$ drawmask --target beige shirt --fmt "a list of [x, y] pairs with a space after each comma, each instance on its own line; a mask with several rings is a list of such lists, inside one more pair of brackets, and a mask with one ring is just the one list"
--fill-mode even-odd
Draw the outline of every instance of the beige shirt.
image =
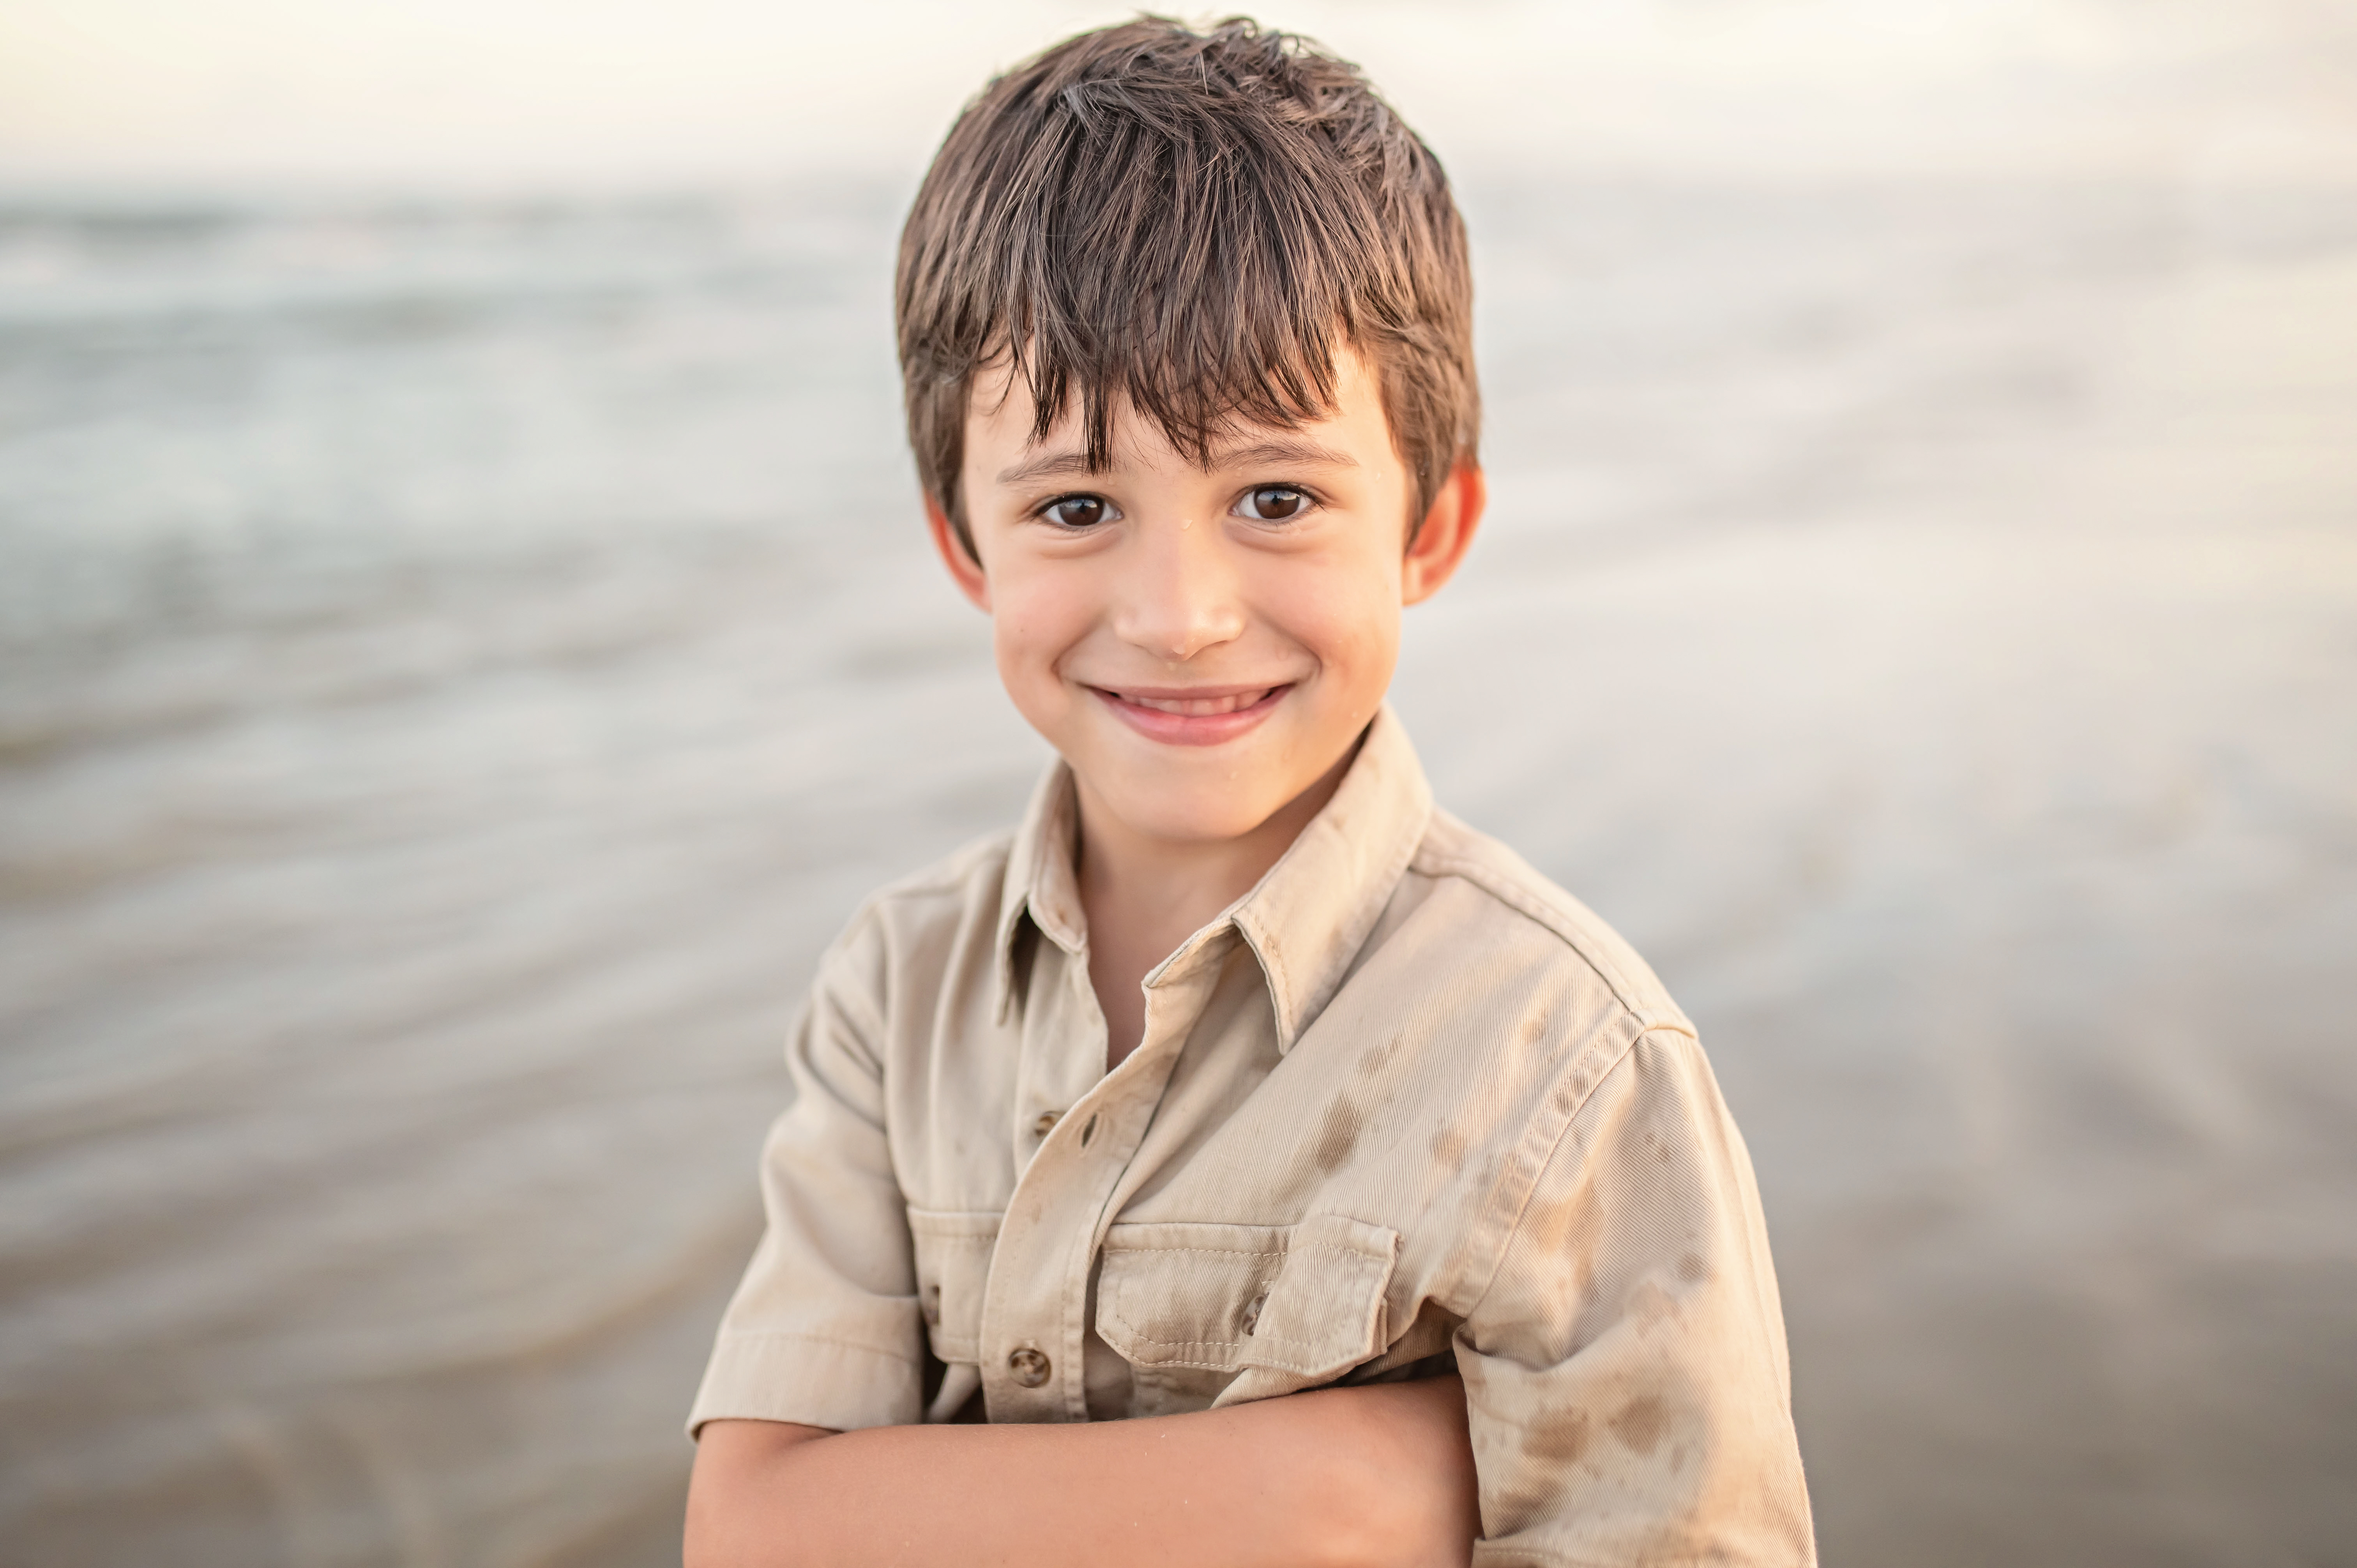
[[1749, 1160], [1690, 1026], [1636, 954], [1591, 914], [1503, 848], [1437, 810], [1401, 725], [1386, 708], [1332, 800], [1258, 886], [1148, 974], [1142, 1043], [1110, 1073], [1072, 864], [1074, 790], [1060, 765], [1045, 779], [1021, 827], [875, 896], [826, 955], [788, 1052], [793, 1094], [762, 1155], [768, 1230], [726, 1314], [690, 1422], [743, 1416], [845, 1429], [951, 1418], [977, 1396], [993, 1422], [1071, 1422], [1189, 1412], [1381, 1375], [1446, 1355], [1465, 1379], [1488, 1564], [1806, 1563], [1814, 1561], [1777, 1289]]

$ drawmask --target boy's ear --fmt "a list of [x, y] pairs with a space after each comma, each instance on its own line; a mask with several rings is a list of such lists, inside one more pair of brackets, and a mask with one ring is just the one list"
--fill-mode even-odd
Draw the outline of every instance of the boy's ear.
[[1486, 506], [1486, 482], [1477, 463], [1460, 460], [1442, 487], [1407, 547], [1403, 572], [1403, 604], [1412, 606], [1434, 595], [1453, 575], [1470, 544]]
[[989, 587], [985, 573], [964, 535], [949, 519], [936, 498], [927, 493], [923, 504], [933, 542], [953, 581], [971, 602], [987, 614], [991, 609]]

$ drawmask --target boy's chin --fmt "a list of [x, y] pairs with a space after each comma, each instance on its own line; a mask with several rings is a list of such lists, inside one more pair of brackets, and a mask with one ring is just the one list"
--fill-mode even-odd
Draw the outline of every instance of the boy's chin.
[[1301, 792], [1278, 779], [1244, 777], [1230, 780], [1222, 768], [1181, 766], [1155, 770], [1148, 778], [1129, 768], [1090, 770], [1086, 779], [1092, 792], [1130, 832], [1165, 842], [1209, 846], [1243, 839], [1263, 826]]

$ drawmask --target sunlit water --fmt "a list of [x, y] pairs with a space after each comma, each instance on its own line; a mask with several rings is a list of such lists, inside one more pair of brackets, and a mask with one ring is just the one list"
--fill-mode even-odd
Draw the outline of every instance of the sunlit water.
[[[836, 187], [601, 205], [14, 202], [0, 227], [0, 1556], [24, 1564], [657, 1563], [672, 1551], [689, 1449], [678, 1430], [712, 1326], [755, 1235], [754, 1151], [783, 1090], [776, 1047], [815, 953], [866, 888], [1013, 817], [1044, 754], [997, 693], [982, 627], [926, 558], [898, 424], [885, 272], [903, 190]], [[2357, 1531], [2357, 202], [2349, 192], [2153, 184], [1690, 185], [1531, 180], [1467, 192], [1479, 252], [1493, 519], [1461, 581], [1415, 616], [1396, 697], [1446, 803], [1517, 846], [1633, 938], [1697, 1018], [1759, 1164], [1791, 1322], [1800, 1423], [1830, 1563], [2345, 1563]]]

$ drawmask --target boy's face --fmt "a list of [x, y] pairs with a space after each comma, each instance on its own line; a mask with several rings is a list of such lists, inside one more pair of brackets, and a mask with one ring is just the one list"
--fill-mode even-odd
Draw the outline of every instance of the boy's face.
[[962, 588], [993, 617], [997, 667], [1016, 706], [1073, 767], [1087, 813], [1110, 812], [1129, 832], [1178, 844], [1228, 840], [1248, 833], [1337, 769], [1385, 693], [1397, 659], [1401, 608], [1437, 591], [1461, 557], [1481, 508], [1481, 478], [1469, 465], [1451, 478], [1411, 544], [1406, 536], [1410, 478], [1393, 445], [1376, 381], [1355, 354], [1344, 353], [1330, 415], [1296, 429], [1243, 428], [1202, 467], [1175, 451], [1148, 421], [1116, 419], [1109, 469], [1088, 472], [1076, 410], [1035, 446], [1028, 392], [1004, 371], [976, 386], [966, 422], [962, 484], [975, 554], [969, 557], [936, 510], [934, 536]]

